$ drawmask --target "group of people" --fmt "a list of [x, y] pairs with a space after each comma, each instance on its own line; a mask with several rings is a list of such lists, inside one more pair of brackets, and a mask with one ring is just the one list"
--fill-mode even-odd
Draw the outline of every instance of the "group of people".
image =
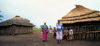
[[64, 33], [63, 40], [65, 39], [68, 40], [73, 40], [73, 29], [71, 27], [67, 28], [69, 27], [65, 27], [64, 31], [63, 35]]
[[[56, 28], [55, 26], [53, 30], [54, 34], [53, 32], [53, 37], [57, 39], [57, 43], [59, 43], [63, 40], [61, 39], [69, 39], [67, 38], [73, 39], [71, 38], [73, 35], [73, 30], [71, 28], [69, 31], [65, 30], [64, 29], [62, 25], [62, 23], [60, 23], [59, 19], [58, 22], [56, 25]], [[43, 42], [47, 42], [47, 34], [50, 32], [51, 33], [52, 32], [51, 29], [52, 30], [50, 25], [50, 31], [48, 29], [48, 27], [45, 22], [44, 25], [42, 27], [42, 38]], [[70, 37], [69, 38], [69, 36], [70, 36]]]

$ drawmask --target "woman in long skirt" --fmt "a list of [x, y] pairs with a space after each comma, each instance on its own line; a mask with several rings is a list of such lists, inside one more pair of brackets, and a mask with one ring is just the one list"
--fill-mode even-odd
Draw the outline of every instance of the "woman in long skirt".
[[46, 42], [47, 40], [47, 30], [45, 29], [44, 28], [42, 38], [43, 42]]
[[48, 27], [46, 24], [45, 22], [42, 28], [42, 39], [44, 43], [45, 41], [46, 43], [47, 39]]
[[62, 33], [62, 25], [59, 20], [56, 26], [57, 26], [57, 34], [56, 32], [57, 36], [56, 37], [58, 45], [60, 42], [61, 42], [63, 34]]

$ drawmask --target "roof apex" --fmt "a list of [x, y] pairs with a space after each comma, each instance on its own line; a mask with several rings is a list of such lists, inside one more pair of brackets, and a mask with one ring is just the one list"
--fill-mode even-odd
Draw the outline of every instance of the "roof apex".
[[76, 8], [83, 7], [85, 6], [80, 5], [76, 5], [75, 4]]
[[15, 17], [21, 17], [17, 15], [16, 15]]
[[76, 8], [73, 8], [69, 13], [64, 16], [65, 17], [69, 17], [78, 16], [90, 13], [94, 11], [95, 10], [92, 10], [80, 5], [76, 5]]

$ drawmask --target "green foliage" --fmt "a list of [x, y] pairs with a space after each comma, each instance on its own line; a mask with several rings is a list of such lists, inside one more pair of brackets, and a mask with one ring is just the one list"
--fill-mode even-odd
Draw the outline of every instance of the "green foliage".
[[[0, 22], [2, 19], [1, 18], [2, 18], [4, 17], [0, 14]], [[1, 14], [1, 10], [0, 12]]]
[[3, 17], [1, 14], [0, 17]]

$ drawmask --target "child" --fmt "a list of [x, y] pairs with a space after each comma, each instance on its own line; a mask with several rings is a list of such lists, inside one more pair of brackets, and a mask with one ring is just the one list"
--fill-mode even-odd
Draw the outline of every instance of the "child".
[[52, 29], [50, 24], [49, 28], [50, 26], [49, 30], [49, 33], [52, 33]]
[[68, 40], [68, 30], [66, 26], [64, 32], [63, 40], [66, 40], [64, 39]]
[[69, 40], [73, 40], [73, 30], [70, 26], [69, 35]]
[[56, 38], [56, 28], [54, 26], [54, 30], [52, 31], [54, 31], [53, 36], [53, 38]]

